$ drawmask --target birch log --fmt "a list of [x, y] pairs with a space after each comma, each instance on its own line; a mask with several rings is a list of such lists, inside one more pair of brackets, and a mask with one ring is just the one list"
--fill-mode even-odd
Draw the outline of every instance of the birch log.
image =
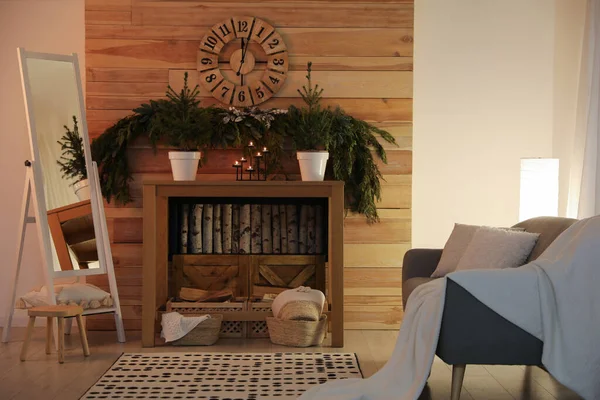
[[249, 204], [245, 204], [240, 206], [240, 224], [239, 222], [240, 229], [239, 254], [250, 254], [251, 246], [251, 208]]
[[223, 254], [222, 241], [222, 204], [215, 204], [213, 211], [213, 229], [214, 227], [213, 236], [213, 252], [217, 254]]
[[315, 250], [316, 254], [323, 254], [324, 250], [324, 244], [323, 239], [325, 235], [324, 228], [325, 224], [324, 217], [323, 206], [317, 204], [315, 212]]
[[272, 252], [275, 254], [281, 254], [281, 239], [280, 241], [281, 233], [281, 229], [280, 216], [279, 205], [272, 205], [272, 213], [271, 217], [272, 223]]
[[308, 207], [310, 206], [305, 205], [301, 205], [300, 210], [299, 230], [298, 245], [298, 252], [301, 254], [307, 254], [307, 244], [308, 240], [307, 236], [308, 220]]
[[288, 250], [287, 248], [289, 254], [298, 254], [298, 226], [297, 209], [296, 205], [287, 205], [286, 209], [287, 225], [287, 236]]
[[181, 241], [180, 251], [183, 255], [188, 253], [188, 240], [189, 234], [188, 236], [189, 224], [189, 205], [184, 203], [181, 207], [182, 211], [181, 223], [181, 227], [180, 231]]
[[267, 205], [262, 205], [262, 216], [261, 220], [262, 240], [262, 254], [272, 254], [272, 220], [271, 222], [272, 209], [271, 205], [265, 204]]
[[190, 215], [190, 232], [188, 248], [188, 252], [192, 254], [198, 254], [202, 253], [203, 244], [202, 241], [202, 232], [203, 210], [203, 204], [195, 204], [191, 206]]
[[261, 205], [251, 205], [251, 254], [260, 254], [262, 250], [261, 229], [261, 221], [262, 217], [261, 210]]
[[204, 204], [204, 212], [202, 232], [203, 232], [202, 239], [203, 237], [203, 254], [209, 254], [213, 253], [213, 234], [212, 236], [213, 228], [213, 204]]
[[307, 206], [308, 210], [307, 233], [307, 254], [315, 254], [316, 244], [315, 242], [316, 238], [316, 231], [315, 227], [316, 221], [315, 222], [316, 214], [316, 210], [314, 205], [309, 205], [311, 206]]
[[232, 232], [231, 253], [235, 254], [239, 253], [240, 243], [240, 205], [235, 203], [232, 207]]
[[222, 225], [223, 235], [222, 233], [223, 239], [223, 253], [228, 254], [232, 252], [232, 204], [224, 204], [222, 207]]
[[288, 254], [288, 243], [287, 230], [286, 205], [279, 205], [280, 232], [281, 250], [281, 254]]

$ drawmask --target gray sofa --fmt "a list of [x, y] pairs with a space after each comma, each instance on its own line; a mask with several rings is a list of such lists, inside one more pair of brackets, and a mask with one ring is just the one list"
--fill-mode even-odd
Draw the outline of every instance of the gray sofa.
[[[445, 362], [453, 366], [452, 381], [452, 400], [459, 400], [466, 364], [505, 365], [534, 365], [541, 366], [542, 342], [500, 316], [479, 301], [459, 285], [449, 279], [447, 288], [440, 335], [436, 354]], [[410, 294], [420, 285], [435, 279], [430, 277], [439, 262], [442, 253], [442, 249], [412, 249], [407, 252], [404, 258], [402, 277], [402, 291], [404, 308], [409, 300]], [[577, 221], [573, 219], [554, 217], [538, 217], [518, 223], [515, 227], [524, 228], [526, 232], [540, 233], [539, 238], [527, 262], [534, 260], [566, 229]]]

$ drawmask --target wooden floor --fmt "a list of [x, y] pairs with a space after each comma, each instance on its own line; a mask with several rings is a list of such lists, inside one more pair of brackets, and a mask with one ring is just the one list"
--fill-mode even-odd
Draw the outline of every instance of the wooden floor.
[[[44, 328], [36, 329], [26, 362], [19, 362], [19, 356], [24, 330], [18, 328], [13, 330], [12, 339], [8, 344], [0, 343], [0, 400], [15, 399], [59, 399], [63, 400], [78, 399], [109, 368], [122, 352], [163, 352], [190, 351], [189, 347], [180, 348], [164, 346], [151, 349], [142, 349], [139, 334], [128, 333], [128, 343], [118, 344], [114, 332], [88, 332], [92, 356], [84, 360], [76, 331], [66, 339], [65, 364], [59, 365], [56, 360], [56, 354], [46, 355], [44, 349]], [[512, 366], [468, 366], [461, 399], [493, 400], [508, 399], [580, 399], [576, 395], [559, 384], [541, 369]], [[393, 350], [397, 333], [390, 331], [346, 331], [346, 346], [342, 349], [321, 348], [297, 349], [292, 351], [310, 351], [355, 352], [358, 356], [362, 371], [367, 378], [383, 366]], [[226, 352], [260, 352], [289, 351], [289, 348], [273, 345], [266, 339], [241, 340], [235, 339], [222, 339], [217, 345], [209, 347], [193, 347], [194, 351], [203, 352], [217, 351]], [[420, 399], [450, 399], [451, 368], [436, 358], [428, 385]]]

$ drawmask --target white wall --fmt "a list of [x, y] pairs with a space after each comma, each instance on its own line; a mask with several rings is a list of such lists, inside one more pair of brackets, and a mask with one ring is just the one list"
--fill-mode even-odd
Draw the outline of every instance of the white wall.
[[[555, 153], [555, 88], [557, 84], [555, 73], [556, 26], [563, 16], [556, 13], [582, 0], [556, 0], [563, 3], [560, 8], [552, 0], [417, 0], [415, 4], [414, 145], [413, 188], [413, 247], [442, 247], [455, 222], [507, 226], [516, 223], [518, 218], [520, 157], [552, 157]], [[573, 38], [561, 38], [562, 46]], [[571, 66], [564, 69], [569, 74]]]
[[[0, 186], [1, 190], [0, 203], [0, 324], [3, 323], [9, 288], [12, 283], [9, 272], [13, 267], [17, 242], [16, 232], [18, 227], [25, 170], [22, 162], [30, 156], [29, 145], [16, 48], [21, 47], [34, 51], [68, 54], [74, 52], [80, 54], [82, 71], [84, 71], [84, 0], [26, 0], [0, 1], [0, 172]], [[24, 256], [24, 278], [19, 285], [19, 294], [23, 294], [33, 286], [43, 284], [39, 246], [34, 229], [29, 229], [26, 239], [26, 250]], [[23, 323], [22, 314], [16, 322]]]

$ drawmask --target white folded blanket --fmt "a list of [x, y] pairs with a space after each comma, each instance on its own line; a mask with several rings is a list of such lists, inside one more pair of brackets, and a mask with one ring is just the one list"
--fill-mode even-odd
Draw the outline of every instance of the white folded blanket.
[[492, 310], [544, 342], [542, 358], [543, 364], [556, 379], [586, 399], [600, 399], [600, 347], [599, 342], [600, 320], [600, 227], [600, 216], [577, 222], [558, 237], [537, 260], [517, 269], [464, 271], [450, 274], [446, 277], [420, 286], [411, 295], [393, 354], [387, 364], [370, 378], [362, 380], [337, 381], [315, 387], [299, 398], [305, 400], [414, 400], [419, 397], [426, 382], [437, 346], [445, 297], [446, 279], [454, 280]]

